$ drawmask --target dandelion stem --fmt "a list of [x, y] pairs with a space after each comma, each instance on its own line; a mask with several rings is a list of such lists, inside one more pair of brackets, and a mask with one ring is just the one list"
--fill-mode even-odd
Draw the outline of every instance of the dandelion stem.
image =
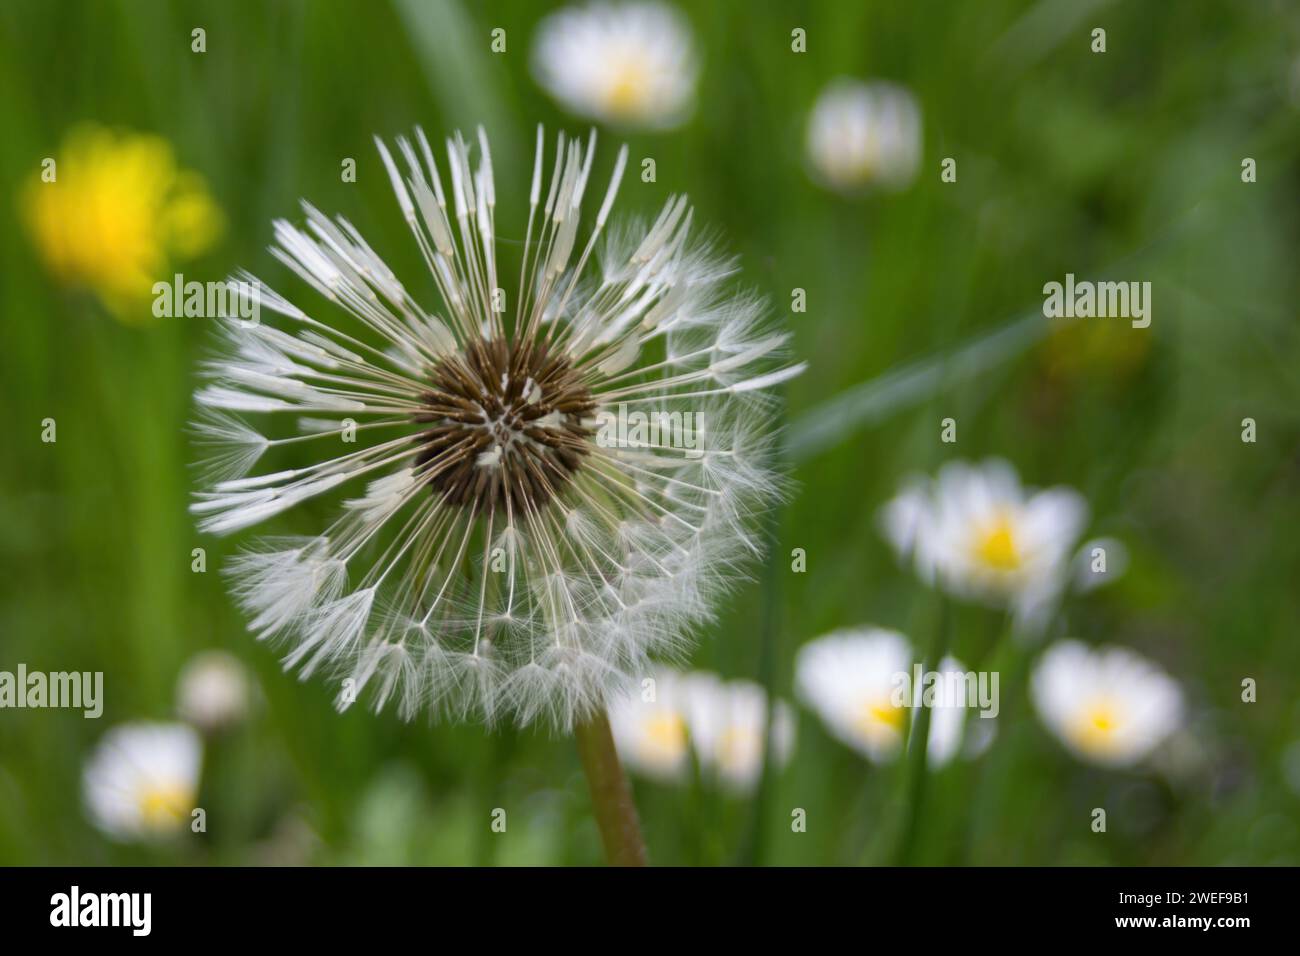
[[[766, 693], [767, 706], [763, 725], [764, 737], [763, 766], [753, 799], [753, 809], [748, 838], [740, 853], [740, 865], [756, 866], [762, 863], [765, 850], [764, 831], [773, 780], [773, 765], [775, 757], [775, 712], [778, 652], [781, 636], [781, 583], [782, 579], [779, 548], [784, 510], [783, 502], [777, 502], [769, 512], [766, 529], [766, 559], [764, 567], [757, 678]], [[781, 401], [777, 427], [784, 434], [787, 419], [784, 388], [775, 390]], [[784, 453], [778, 445], [771, 459], [771, 467], [778, 473], [784, 473]]]
[[602, 709], [575, 727], [575, 737], [589, 786], [595, 815], [608, 861], [613, 866], [646, 866], [647, 856], [636, 809], [627, 779], [622, 769], [614, 744], [607, 716]]
[[[924, 685], [922, 685], [910, 738], [907, 787], [903, 809], [903, 819], [897, 861], [899, 865], [910, 865], [918, 838], [928, 776], [927, 757], [929, 732], [931, 717], [930, 708], [924, 705]], [[931, 668], [937, 668], [947, 650], [949, 638], [951, 613], [948, 600], [945, 596], [940, 598], [939, 616], [931, 648], [922, 663], [922, 677]]]

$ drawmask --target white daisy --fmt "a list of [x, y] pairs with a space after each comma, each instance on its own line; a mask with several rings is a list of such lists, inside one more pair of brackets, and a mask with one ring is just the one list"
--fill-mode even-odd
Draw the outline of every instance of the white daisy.
[[[703, 672], [679, 673], [662, 668], [654, 674], [654, 700], [645, 687], [613, 703], [609, 717], [619, 756], [631, 770], [661, 782], [682, 782], [689, 772], [692, 753], [705, 776], [740, 794], [752, 790], [761, 775], [765, 750], [766, 694], [760, 685], [744, 680], [724, 681], [715, 674]], [[784, 766], [790, 759], [794, 742], [794, 717], [787, 703], [778, 700], [772, 716], [774, 751], [778, 766]]]
[[83, 795], [91, 820], [103, 831], [116, 839], [133, 840], [176, 833], [186, 826], [196, 801], [203, 746], [196, 732], [184, 724], [138, 723], [117, 726], [106, 733], [83, 769]]
[[[920, 705], [924, 688], [913, 680], [914, 653], [907, 639], [896, 631], [871, 627], [836, 631], [806, 644], [796, 658], [796, 691], [801, 700], [821, 718], [832, 735], [873, 762], [882, 763], [894, 760], [902, 749], [909, 716], [899, 700], [907, 700], [906, 688], [911, 688], [913, 709]], [[926, 761], [935, 769], [948, 763], [960, 748], [967, 702], [942, 691], [951, 684], [940, 680], [931, 711]], [[964, 667], [953, 657], [944, 657], [936, 671], [943, 675], [964, 673]], [[909, 717], [917, 718], [915, 708]]]
[[1076, 491], [1061, 487], [1036, 492], [1022, 488], [1014, 469], [1005, 461], [990, 459], [978, 465], [952, 461], [941, 468], [936, 480], [914, 478], [881, 512], [883, 531], [902, 559], [910, 558], [924, 581], [937, 582], [957, 595], [1011, 608], [1025, 628], [1040, 624], [1068, 581], [1071, 558], [1088, 516], [1086, 502]]
[[[306, 204], [306, 229], [279, 220], [272, 254], [324, 298], [302, 308], [256, 283], [262, 308], [287, 318], [285, 328], [227, 320], [223, 351], [203, 369], [210, 380], [195, 396], [200, 407], [219, 416], [197, 425], [209, 443], [234, 440], [277, 452], [277, 469], [251, 478], [229, 467], [253, 467], [250, 457], [219, 453], [212, 459], [224, 469], [191, 507], [205, 531], [223, 534], [253, 526], [320, 495], [346, 495], [331, 522], [306, 537], [265, 539], [228, 569], [253, 631], [286, 646], [285, 663], [304, 676], [327, 668], [340, 682], [340, 708], [367, 691], [376, 709], [393, 699], [404, 718], [426, 707], [490, 719], [506, 710], [522, 723], [542, 718], [564, 729], [591, 715], [634, 674], [648, 673], [651, 654], [681, 649], [686, 629], [706, 618], [720, 582], [759, 547], [748, 519], [777, 489], [766, 463], [771, 401], [763, 391], [801, 371], [781, 358], [788, 335], [767, 325], [758, 299], [723, 292], [736, 267], [691, 239], [692, 214], [684, 197], [673, 197], [649, 228], [623, 229], [600, 241], [628, 158], [622, 149], [586, 240], [578, 237], [583, 198], [592, 174], [594, 144], [560, 136], [549, 152], [539, 127], [524, 242], [505, 247], [518, 264], [498, 263], [494, 180], [487, 137], [479, 129], [477, 166], [459, 133], [446, 141], [446, 185], [423, 131], [379, 152], [424, 259], [442, 304], [422, 306], [346, 219], [333, 220]], [[678, 432], [598, 442], [599, 423], [621, 411], [679, 422]], [[270, 439], [238, 418], [242, 412], [289, 417], [298, 431]], [[505, 270], [520, 282], [507, 296]]]
[[806, 150], [813, 176], [824, 185], [836, 190], [850, 192], [874, 185], [893, 190], [905, 188], [914, 178], [921, 158], [922, 128], [919, 107], [915, 98], [906, 88], [887, 82], [863, 82], [846, 77], [831, 82], [818, 97], [808, 121]]
[[633, 771], [662, 782], [678, 782], [689, 772], [691, 747], [689, 726], [691, 677], [661, 668], [650, 679], [654, 684], [643, 683], [634, 692], [613, 702], [610, 707], [609, 718], [611, 729], [620, 758]]
[[1182, 694], [1176, 682], [1138, 654], [1120, 647], [1092, 648], [1073, 640], [1056, 643], [1045, 652], [1034, 670], [1031, 689], [1032, 699], [1045, 725], [1080, 759], [1108, 767], [1127, 767], [1143, 760], [1177, 729], [1182, 715]]
[[[766, 692], [760, 685], [746, 680], [723, 681], [714, 675], [693, 674], [688, 695], [689, 713], [688, 721], [694, 747], [703, 773], [718, 780], [727, 789], [743, 794], [752, 791], [761, 776], [765, 759], [768, 703]], [[771, 713], [773, 753], [776, 768], [785, 767], [792, 755], [795, 736], [794, 717], [789, 705], [783, 701], [777, 701]]]
[[194, 656], [181, 671], [177, 685], [177, 706], [180, 717], [205, 731], [215, 731], [239, 722], [245, 717], [249, 709], [250, 689], [248, 676], [243, 666], [233, 655], [220, 651], [206, 651]]
[[539, 24], [533, 52], [533, 70], [540, 83], [569, 110], [578, 115], [624, 126], [663, 129], [678, 125], [690, 117], [698, 70], [691, 30], [684, 17], [672, 7], [656, 2], [598, 3], [564, 9], [549, 16]]

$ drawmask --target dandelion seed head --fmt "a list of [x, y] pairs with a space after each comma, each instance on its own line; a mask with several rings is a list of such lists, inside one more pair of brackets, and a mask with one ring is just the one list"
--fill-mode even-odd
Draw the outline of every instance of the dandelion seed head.
[[[604, 704], [657, 659], [680, 657], [722, 593], [759, 549], [751, 520], [782, 488], [768, 468], [773, 402], [764, 392], [801, 371], [757, 299], [723, 288], [736, 267], [695, 236], [685, 197], [672, 197], [657, 218], [637, 228], [605, 224], [627, 161], [621, 150], [590, 228], [578, 228], [593, 167], [594, 138], [538, 137], [524, 241], [512, 263], [498, 261], [494, 175], [485, 135], [447, 137], [440, 152], [420, 130], [379, 153], [441, 301], [421, 304], [349, 222], [304, 203], [305, 226], [275, 222], [273, 256], [321, 297], [313, 306], [267, 290], [260, 298], [278, 319], [249, 328], [227, 321], [196, 396], [201, 434], [214, 465], [191, 507], [203, 530], [224, 535], [262, 524], [317, 498], [339, 502], [332, 517], [308, 536], [264, 539], [243, 550], [226, 570], [253, 632], [281, 648], [287, 668], [340, 682], [338, 707], [392, 708], [405, 719], [426, 711], [459, 719], [512, 720], [566, 729]], [[697, 427], [605, 442], [596, 431], [608, 416], [653, 414]], [[253, 428], [249, 416], [282, 417], [297, 429]], [[281, 470], [252, 473], [272, 453]]]

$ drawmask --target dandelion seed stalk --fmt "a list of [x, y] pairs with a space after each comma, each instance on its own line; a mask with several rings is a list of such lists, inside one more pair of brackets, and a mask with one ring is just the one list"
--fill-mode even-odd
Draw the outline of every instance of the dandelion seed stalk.
[[575, 737], [588, 783], [597, 824], [609, 864], [616, 866], [647, 866], [647, 853], [641, 833], [639, 820], [629, 784], [618, 757], [607, 716], [602, 709], [575, 726]]

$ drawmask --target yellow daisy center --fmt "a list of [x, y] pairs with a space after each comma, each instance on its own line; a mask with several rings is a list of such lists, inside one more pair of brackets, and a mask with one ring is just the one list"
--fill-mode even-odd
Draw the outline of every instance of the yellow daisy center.
[[138, 801], [139, 810], [146, 825], [153, 830], [171, 830], [180, 825], [190, 811], [194, 796], [187, 788], [173, 784], [156, 784], [148, 787], [139, 794]]
[[720, 736], [718, 744], [718, 760], [721, 765], [728, 768], [742, 767], [756, 756], [761, 747], [759, 735], [751, 728], [730, 727]]
[[982, 529], [977, 538], [975, 546], [975, 554], [980, 561], [989, 566], [1002, 571], [1014, 571], [1021, 566], [1022, 560], [1013, 523], [1004, 515], [1000, 515], [993, 523]]
[[667, 756], [677, 756], [684, 752], [687, 744], [686, 724], [680, 714], [672, 711], [664, 711], [649, 718], [645, 726], [645, 738], [653, 749]]
[[607, 109], [615, 116], [627, 118], [634, 117], [640, 113], [646, 96], [648, 73], [644, 63], [639, 58], [629, 57], [624, 59], [616, 66], [606, 94]]
[[1085, 708], [1076, 724], [1074, 735], [1077, 744], [1086, 752], [1103, 753], [1113, 749], [1116, 739], [1116, 735], [1121, 725], [1121, 718], [1117, 708], [1110, 701], [1100, 700]]
[[904, 723], [905, 716], [903, 708], [895, 705], [887, 696], [883, 698], [870, 698], [863, 703], [858, 718], [858, 727], [866, 736], [873, 736], [879, 733], [881, 727], [901, 733]]

